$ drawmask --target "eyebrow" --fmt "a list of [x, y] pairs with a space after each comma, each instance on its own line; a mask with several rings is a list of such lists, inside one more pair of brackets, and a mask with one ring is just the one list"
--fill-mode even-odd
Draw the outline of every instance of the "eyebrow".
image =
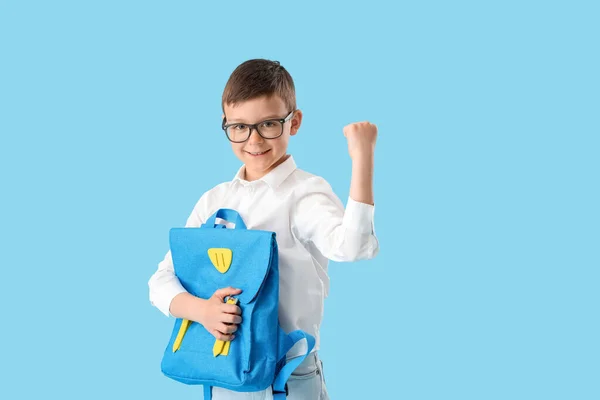
[[[259, 120], [258, 122], [261, 122], [266, 120], [277, 119], [283, 119], [277, 115], [271, 114]], [[235, 123], [249, 123], [241, 119], [235, 119], [231, 118], [233, 119], [228, 119], [227, 122], [228, 124]]]

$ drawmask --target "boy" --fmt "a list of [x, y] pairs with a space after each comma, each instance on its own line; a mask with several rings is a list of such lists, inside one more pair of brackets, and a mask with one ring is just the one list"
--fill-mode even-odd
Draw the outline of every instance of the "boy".
[[[354, 123], [343, 128], [352, 162], [352, 173], [350, 195], [345, 208], [324, 179], [296, 168], [293, 157], [287, 153], [289, 138], [297, 134], [302, 120], [302, 112], [296, 108], [295, 89], [291, 76], [279, 62], [260, 59], [245, 61], [236, 68], [228, 80], [222, 97], [223, 121], [222, 126], [235, 154], [243, 164], [232, 181], [219, 184], [200, 197], [186, 223], [186, 227], [198, 227], [220, 208], [232, 208], [239, 212], [248, 229], [270, 230], [276, 233], [279, 252], [280, 290], [279, 318], [285, 332], [301, 329], [314, 336], [317, 341], [313, 351], [288, 380], [289, 400], [328, 399], [322, 371], [323, 366], [318, 356], [320, 326], [323, 314], [323, 302], [328, 293], [329, 283], [327, 272], [328, 260], [347, 261], [373, 258], [378, 252], [379, 246], [374, 231], [373, 164], [377, 127], [367, 122]], [[166, 315], [198, 322], [219, 340], [234, 340], [241, 313], [237, 306], [224, 303], [224, 297], [241, 293], [237, 288], [220, 288], [208, 299], [197, 298], [185, 290], [174, 273], [170, 250], [148, 282], [150, 302]], [[213, 387], [213, 399], [272, 399], [271, 388], [261, 392], [241, 393]], [[301, 354], [294, 347], [287, 356], [288, 360]]]

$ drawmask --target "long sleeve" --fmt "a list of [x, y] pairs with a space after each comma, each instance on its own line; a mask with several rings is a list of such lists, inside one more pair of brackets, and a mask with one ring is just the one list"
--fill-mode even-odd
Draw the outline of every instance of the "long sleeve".
[[374, 206], [372, 205], [358, 202], [349, 197], [345, 208], [330, 186], [323, 178], [315, 176], [309, 180], [298, 198], [292, 218], [296, 233], [301, 241], [311, 241], [325, 257], [333, 261], [354, 261], [364, 259], [370, 259], [376, 256], [379, 250], [379, 243], [375, 234], [374, 223]]
[[[148, 282], [149, 290], [149, 299], [152, 305], [159, 309], [165, 316], [173, 316], [170, 313], [170, 304], [174, 297], [179, 294], [186, 291], [175, 274], [170, 249], [160, 263], [159, 261], [158, 268], [150, 278]], [[196, 205], [186, 222], [186, 227], [199, 227], [203, 222], [200, 216], [199, 208], [203, 199], [202, 197]]]

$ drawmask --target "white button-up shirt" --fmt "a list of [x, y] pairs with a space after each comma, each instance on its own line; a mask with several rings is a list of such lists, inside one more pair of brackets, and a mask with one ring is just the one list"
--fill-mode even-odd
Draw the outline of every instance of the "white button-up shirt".
[[[357, 202], [349, 198], [345, 208], [326, 180], [297, 168], [291, 154], [286, 160], [259, 180], [250, 182], [243, 179], [245, 175], [243, 165], [232, 181], [221, 183], [205, 193], [200, 197], [186, 223], [185, 227], [199, 227], [220, 208], [234, 209], [239, 213], [248, 228], [275, 232], [278, 246], [280, 281], [279, 320], [284, 331], [289, 332], [300, 328], [316, 338], [315, 350], [319, 350], [319, 329], [323, 316], [324, 300], [329, 291], [328, 261], [350, 261], [373, 258], [378, 252], [379, 246], [374, 229], [374, 205]], [[172, 298], [185, 290], [175, 275], [170, 250], [149, 280], [149, 296], [151, 304], [170, 317], [169, 309]], [[288, 357], [299, 355], [289, 353]]]

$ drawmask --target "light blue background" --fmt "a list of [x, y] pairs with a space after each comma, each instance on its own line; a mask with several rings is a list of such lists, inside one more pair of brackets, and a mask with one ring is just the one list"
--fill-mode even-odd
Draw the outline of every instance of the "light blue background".
[[332, 283], [322, 334], [326, 379], [332, 399], [600, 399], [599, 297], [599, 127], [600, 96], [598, 47], [600, 11], [593, 1], [432, 2], [288, 3], [157, 1], [0, 1], [1, 244], [2, 248], [0, 399], [135, 399], [201, 398], [201, 388], [184, 386], [161, 375], [159, 363], [174, 322], [149, 305], [147, 281], [168, 249], [168, 228], [182, 226], [199, 196], [213, 185], [232, 178], [239, 165], [220, 129], [220, 97], [228, 76], [238, 64], [253, 57], [279, 60], [294, 77], [304, 122], [290, 149], [300, 168], [324, 176], [345, 203], [349, 192], [350, 162], [341, 128], [351, 122], [368, 120], [379, 125], [375, 175], [376, 229], [382, 249], [376, 260], [329, 264]]

